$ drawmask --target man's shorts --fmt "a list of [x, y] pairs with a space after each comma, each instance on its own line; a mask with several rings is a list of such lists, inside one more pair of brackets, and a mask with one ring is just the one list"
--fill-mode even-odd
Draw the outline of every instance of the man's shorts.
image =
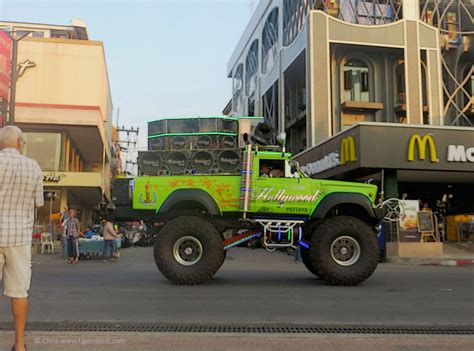
[[26, 245], [11, 247], [0, 247], [0, 279], [1, 281], [3, 276], [4, 291], [4, 295], [13, 298], [24, 298], [28, 297], [28, 290], [30, 289], [31, 277], [31, 244]]

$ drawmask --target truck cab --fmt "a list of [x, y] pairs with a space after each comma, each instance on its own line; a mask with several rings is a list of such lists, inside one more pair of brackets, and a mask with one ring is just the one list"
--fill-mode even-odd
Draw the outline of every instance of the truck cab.
[[282, 152], [262, 151], [255, 151], [253, 159], [253, 168], [252, 183], [251, 212], [262, 214], [284, 214], [298, 216], [309, 216], [314, 208], [316, 201], [319, 197], [320, 189], [320, 181], [309, 178], [300, 170], [296, 162], [291, 160], [291, 154]]
[[352, 215], [359, 211], [358, 216], [362, 216], [368, 222], [372, 216], [374, 223], [382, 216], [374, 206], [377, 192], [377, 186], [369, 184], [315, 179], [307, 176], [300, 168], [297, 162], [291, 159], [292, 154], [281, 152], [256, 150], [253, 154], [252, 194], [250, 204], [250, 211], [257, 214], [285, 215], [294, 217], [315, 218], [323, 218], [331, 208], [332, 210], [339, 206], [339, 211], [344, 210]]

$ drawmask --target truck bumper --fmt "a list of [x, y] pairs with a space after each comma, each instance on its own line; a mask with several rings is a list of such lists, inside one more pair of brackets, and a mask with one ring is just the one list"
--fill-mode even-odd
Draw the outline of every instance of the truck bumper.
[[382, 208], [375, 208], [373, 209], [375, 217], [378, 220], [382, 220], [384, 218], [385, 214], [385, 210]]

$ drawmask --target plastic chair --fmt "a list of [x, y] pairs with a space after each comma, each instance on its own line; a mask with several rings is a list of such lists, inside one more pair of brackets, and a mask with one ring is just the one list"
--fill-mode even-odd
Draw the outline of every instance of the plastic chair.
[[50, 233], [42, 233], [41, 236], [41, 254], [44, 254], [46, 248], [47, 249], [49, 246], [49, 250], [51, 254], [54, 254], [54, 245], [52, 239], [52, 234]]

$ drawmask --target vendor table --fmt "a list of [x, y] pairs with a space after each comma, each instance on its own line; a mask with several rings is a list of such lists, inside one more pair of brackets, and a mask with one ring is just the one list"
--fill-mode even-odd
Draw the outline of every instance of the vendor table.
[[[97, 240], [79, 238], [79, 253], [82, 254], [95, 256], [98, 255], [102, 255], [104, 248], [104, 240]], [[116, 239], [116, 246], [118, 249], [121, 248], [121, 237]], [[64, 254], [67, 258], [67, 240], [64, 240]]]

